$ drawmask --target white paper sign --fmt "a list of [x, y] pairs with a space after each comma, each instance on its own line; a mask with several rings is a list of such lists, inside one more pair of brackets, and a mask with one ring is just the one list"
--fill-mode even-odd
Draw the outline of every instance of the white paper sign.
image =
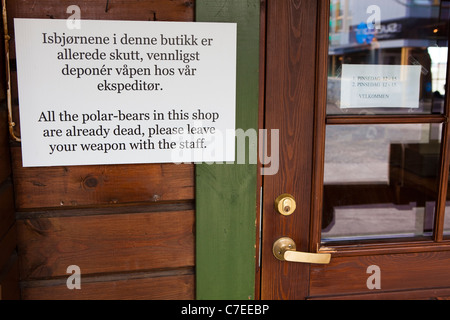
[[150, 22], [82, 20], [80, 29], [68, 29], [66, 20], [28, 19], [15, 19], [15, 33], [23, 162], [24, 166], [87, 165], [99, 164], [208, 162], [234, 161], [235, 156], [236, 25], [235, 23]]
[[421, 66], [399, 65], [357, 65], [343, 64], [342, 69], [341, 96], [341, 108], [419, 108], [419, 101]]

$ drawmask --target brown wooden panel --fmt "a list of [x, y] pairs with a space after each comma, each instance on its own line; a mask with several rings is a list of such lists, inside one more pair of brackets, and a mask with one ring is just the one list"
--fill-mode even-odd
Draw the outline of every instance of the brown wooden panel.
[[7, 263], [10, 259], [11, 255], [13, 255], [15, 251], [16, 247], [17, 229], [15, 223], [8, 231], [4, 237], [0, 238], [0, 272], [2, 269]]
[[[0, 169], [1, 167], [0, 174], [0, 183], [7, 179], [11, 173], [11, 167], [9, 147], [9, 139], [8, 118], [6, 109], [1, 108], [0, 111]], [[0, 84], [0, 89], [2, 86]]]
[[16, 219], [19, 220], [44, 218], [67, 217], [98, 216], [116, 214], [157, 213], [179, 211], [185, 211], [194, 210], [195, 206], [194, 201], [186, 201], [188, 202], [170, 203], [161, 203], [137, 205], [112, 206], [103, 206], [88, 208], [83, 208], [83, 209], [75, 207], [64, 209], [59, 208], [57, 209], [52, 208], [33, 211], [22, 211], [16, 212]]
[[16, 195], [16, 209], [55, 207], [101, 205], [128, 203], [189, 200], [194, 199], [194, 165], [159, 164], [141, 165], [80, 166], [37, 168], [26, 168], [22, 167], [20, 147], [12, 148], [13, 158], [14, 183]]
[[[79, 299], [88, 300], [185, 300], [191, 300], [195, 299], [194, 292], [195, 279], [193, 274], [180, 275], [152, 278], [136, 278], [124, 279], [111, 281], [91, 282], [85, 282], [81, 277], [81, 289], [77, 290], [69, 290], [65, 284], [66, 283], [48, 286], [37, 286], [29, 287], [25, 285], [22, 289], [22, 298], [26, 300], [75, 300]], [[45, 280], [40, 283], [45, 285]]]
[[114, 0], [110, 1], [102, 0], [84, 0], [80, 1], [68, 0], [41, 0], [38, 2], [31, 0], [9, 0], [7, 3], [8, 13], [9, 17], [26, 18], [40, 18], [67, 19], [71, 14], [66, 13], [68, 6], [73, 5], [79, 6], [81, 10], [81, 19], [118, 20], [167, 20], [180, 21], [193, 20], [193, 12], [194, 0], [148, 0], [144, 1], [140, 0]]
[[450, 288], [444, 288], [440, 289], [416, 290], [411, 291], [407, 291], [385, 292], [379, 293], [375, 292], [366, 294], [347, 295], [339, 296], [332, 296], [317, 298], [310, 298], [309, 300], [371, 300], [447, 300], [450, 293]]
[[14, 253], [10, 258], [9, 263], [5, 266], [0, 274], [0, 300], [17, 300], [21, 299], [19, 286], [18, 284], [19, 278], [18, 265], [18, 261], [17, 254]]
[[0, 240], [4, 236], [14, 223], [15, 220], [14, 215], [15, 212], [13, 196], [13, 189], [12, 185], [10, 181], [7, 181], [0, 185]]
[[[388, 291], [410, 290], [419, 289], [450, 287], [450, 251], [442, 251], [440, 252], [430, 252], [384, 255], [347, 257], [337, 257], [332, 259], [330, 265], [312, 265], [310, 275], [310, 296], [326, 296], [331, 294], [335, 295], [377, 293], [382, 293]], [[381, 274], [381, 290], [369, 290], [366, 283], [371, 274], [367, 273], [367, 268], [372, 265], [380, 266]]]
[[20, 293], [18, 283], [18, 262], [16, 250], [17, 242], [17, 231], [14, 214], [15, 212], [13, 194], [13, 189], [10, 178], [11, 172], [11, 163], [9, 145], [9, 129], [7, 108], [5, 100], [6, 96], [6, 81], [4, 51], [4, 42], [0, 41], [0, 98], [1, 102], [0, 111], [0, 299], [20, 299]]
[[21, 269], [21, 279], [46, 278], [66, 275], [67, 267], [71, 265], [79, 265], [82, 275], [118, 272], [126, 272], [165, 268], [174, 268], [194, 265], [194, 211], [179, 211], [173, 212], [118, 214], [76, 217], [62, 217], [18, 220], [18, 249], [20, 253]]

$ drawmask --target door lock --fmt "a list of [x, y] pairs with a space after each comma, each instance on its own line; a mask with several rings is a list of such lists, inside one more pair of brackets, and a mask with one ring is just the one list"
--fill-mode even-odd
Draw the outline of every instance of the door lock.
[[296, 209], [296, 203], [292, 195], [288, 194], [281, 194], [275, 201], [275, 207], [278, 212], [283, 215], [286, 216], [293, 214]]
[[273, 245], [273, 253], [276, 258], [281, 261], [294, 262], [304, 263], [319, 264], [329, 264], [331, 259], [331, 254], [327, 253], [312, 253], [300, 252], [296, 251], [296, 245], [292, 238], [284, 237], [277, 240]]

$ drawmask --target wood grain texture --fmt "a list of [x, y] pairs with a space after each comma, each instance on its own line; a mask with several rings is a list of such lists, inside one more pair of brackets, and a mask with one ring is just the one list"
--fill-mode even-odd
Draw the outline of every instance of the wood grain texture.
[[[267, 13], [266, 62], [266, 129], [279, 129], [280, 140], [279, 145], [280, 170], [276, 175], [264, 177], [262, 266], [261, 299], [303, 299], [307, 294], [309, 266], [305, 264], [284, 263], [275, 259], [272, 252], [273, 243], [280, 237], [288, 236], [295, 240], [298, 251], [308, 251], [311, 202], [312, 161], [313, 145], [315, 86], [314, 80], [316, 53], [315, 49], [317, 5], [317, 1], [268, 1]], [[293, 215], [286, 217], [275, 212], [274, 201], [282, 193], [288, 193], [294, 196], [297, 203], [297, 209]], [[268, 148], [277, 148], [276, 144]]]
[[22, 168], [20, 148], [16, 147], [12, 150], [13, 157], [14, 183], [16, 195], [16, 206], [18, 210], [34, 208], [84, 206], [91, 206], [146, 202], [177, 201], [194, 199], [194, 165], [157, 164], [129, 165], [81, 166], [34, 168]]
[[7, 263], [0, 272], [0, 300], [21, 300], [21, 292], [19, 286], [19, 276], [18, 259], [17, 254], [15, 251], [10, 257], [9, 261]]
[[2, 271], [4, 267], [8, 264], [8, 262], [15, 253], [17, 244], [17, 240], [16, 237], [17, 231], [16, 224], [13, 224], [5, 235], [1, 238], [0, 239], [0, 272]]
[[0, 187], [0, 239], [2, 239], [14, 223], [15, 221], [14, 213], [15, 213], [13, 193], [13, 187], [11, 182], [8, 180], [1, 184]]
[[82, 276], [81, 281], [81, 289], [77, 290], [69, 290], [64, 282], [60, 281], [56, 285], [49, 281], [41, 281], [38, 286], [31, 286], [27, 283], [23, 285], [22, 293], [23, 299], [28, 300], [190, 300], [194, 299], [194, 294], [195, 276], [191, 274], [178, 275], [162, 277], [145, 277], [137, 278], [132, 275], [116, 280], [98, 279], [101, 281], [86, 281]]
[[[9, 148], [9, 131], [8, 116], [5, 98], [6, 98], [6, 81], [4, 51], [4, 42], [0, 41], [0, 58], [1, 56], [0, 65], [0, 299], [19, 299], [20, 295], [18, 269], [18, 262], [16, 249], [17, 245], [17, 230], [14, 217], [15, 211], [13, 189], [11, 181], [11, 164]], [[3, 28], [1, 33], [3, 36]]]
[[38, 2], [30, 0], [9, 0], [7, 3], [9, 17], [26, 18], [67, 19], [71, 14], [66, 12], [69, 5], [76, 5], [80, 7], [81, 11], [81, 19], [114, 20], [141, 20], [145, 21], [154, 20], [192, 21], [194, 0], [149, 0], [145, 1], [133, 0], [118, 0], [108, 1], [107, 7], [107, 1], [101, 0], [83, 0], [79, 1], [63, 0], [56, 1], [52, 0], [42, 0]]
[[405, 291], [383, 292], [375, 292], [363, 294], [348, 295], [336, 296], [330, 296], [318, 298], [310, 297], [309, 300], [449, 300], [450, 294], [450, 288], [435, 288], [437, 289], [413, 290]]
[[[427, 289], [450, 287], [450, 252], [425, 252], [419, 253], [349, 257], [333, 258], [330, 265], [322, 266], [315, 265], [311, 267], [310, 297], [336, 295], [360, 294], [375, 293], [385, 293], [391, 291]], [[381, 290], [369, 290], [366, 283], [371, 274], [367, 272], [367, 268], [372, 265], [380, 266]]]
[[68, 265], [78, 265], [81, 269], [83, 274], [94, 274], [118, 272], [122, 272], [194, 266], [194, 211], [184, 211], [182, 212], [170, 212], [108, 215], [76, 217], [29, 219], [18, 221], [18, 243], [21, 265], [21, 279], [32, 279], [56, 277], [65, 275]]

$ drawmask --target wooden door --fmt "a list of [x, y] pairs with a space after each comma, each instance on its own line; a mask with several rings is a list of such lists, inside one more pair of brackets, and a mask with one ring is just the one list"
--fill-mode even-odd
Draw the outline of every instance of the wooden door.
[[[23, 299], [191, 299], [195, 298], [194, 255], [195, 239], [194, 230], [194, 166], [169, 164], [95, 166], [38, 168], [24, 168], [21, 163], [21, 142], [13, 142], [11, 146], [13, 182], [14, 186], [20, 268], [20, 282]], [[20, 104], [18, 100], [15, 63], [13, 18], [68, 19], [67, 7], [71, 5], [78, 5], [81, 10], [81, 19], [116, 20], [141, 20], [194, 21], [193, 1], [94, 1], [84, 2], [62, 1], [44, 1], [38, 2], [9, 0], [7, 4], [8, 24], [11, 41], [10, 63], [11, 67], [13, 115], [17, 117]], [[79, 266], [81, 285], [81, 290], [68, 288], [67, 281], [74, 271], [69, 266]], [[3, 185], [4, 194], [13, 187], [10, 182]], [[21, 122], [16, 118], [17, 125], [14, 129], [18, 135]], [[1, 229], [0, 237], [7, 231]], [[8, 178], [1, 176], [2, 181]]]
[[[450, 296], [450, 235], [446, 217], [449, 164], [449, 102], [445, 94], [448, 90], [448, 52], [449, 2], [412, 3], [403, 7], [396, 1], [283, 0], [266, 2], [265, 128], [279, 130], [280, 168], [278, 174], [263, 177], [262, 259], [261, 264], [261, 299], [440, 299]], [[274, 257], [273, 244], [282, 237], [289, 237], [296, 243], [296, 251], [331, 256], [330, 262], [324, 264], [281, 261]], [[376, 90], [370, 96], [357, 87], [368, 86], [392, 87], [400, 77], [406, 84], [399, 93], [413, 100], [394, 104], [386, 95], [394, 95], [394, 89], [383, 94]], [[362, 102], [348, 104], [342, 96], [351, 75], [355, 76], [353, 92], [364, 98], [386, 99], [367, 106]], [[282, 194], [291, 194], [297, 203], [293, 215], [281, 215], [274, 206], [275, 199]], [[379, 70], [387, 66], [391, 76], [367, 75], [366, 70]], [[414, 70], [416, 76], [396, 77], [397, 70], [404, 72]], [[362, 73], [361, 78], [351, 71], [354, 66]]]

